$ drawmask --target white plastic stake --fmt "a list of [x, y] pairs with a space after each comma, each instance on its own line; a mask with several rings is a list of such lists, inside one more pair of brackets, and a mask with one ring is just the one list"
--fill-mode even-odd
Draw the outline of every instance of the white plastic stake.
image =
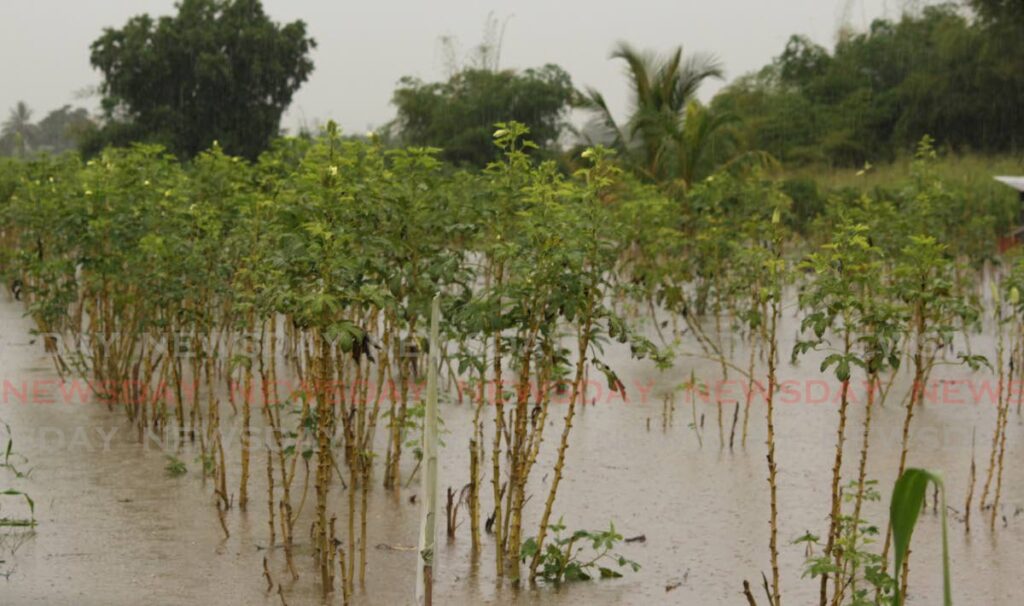
[[438, 402], [437, 384], [440, 361], [439, 332], [440, 308], [440, 296], [438, 293], [432, 301], [426, 405], [422, 431], [423, 443], [424, 471], [421, 477], [420, 501], [421, 505], [421, 520], [416, 577], [416, 592], [417, 604], [424, 606], [432, 606], [433, 569], [434, 563], [438, 482], [437, 477], [438, 416], [437, 408]]

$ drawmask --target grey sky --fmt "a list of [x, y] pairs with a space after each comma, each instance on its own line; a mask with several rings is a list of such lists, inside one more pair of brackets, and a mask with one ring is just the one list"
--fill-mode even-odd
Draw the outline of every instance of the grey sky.
[[[888, 10], [895, 11], [901, 0], [767, 0], [635, 0], [629, 3], [604, 0], [435, 0], [427, 1], [263, 0], [264, 7], [275, 21], [304, 20], [319, 45], [314, 55], [315, 71], [296, 97], [283, 125], [334, 119], [352, 133], [387, 122], [395, 115], [389, 99], [398, 79], [405, 74], [437, 81], [446, 71], [439, 38], [452, 35], [465, 52], [481, 42], [487, 14], [508, 18], [500, 66], [522, 68], [557, 62], [570, 73], [576, 86], [591, 85], [603, 91], [616, 112], [622, 113], [627, 105], [622, 66], [606, 58], [615, 41], [622, 39], [642, 48], [665, 50], [682, 43], [685, 51], [715, 52], [724, 63], [728, 80], [759, 67], [780, 52], [791, 33], [803, 33], [830, 47], [843, 14], [848, 14], [852, 25], [860, 29]], [[76, 93], [100, 82], [88, 61], [88, 47], [104, 26], [120, 26], [135, 13], [166, 14], [173, 11], [174, 0], [0, 0], [0, 56], [5, 58], [0, 89], [0, 109], [3, 113], [21, 99], [36, 111], [36, 119], [67, 102], [96, 109], [99, 98], [76, 99]], [[705, 97], [721, 85], [716, 84], [703, 91]]]

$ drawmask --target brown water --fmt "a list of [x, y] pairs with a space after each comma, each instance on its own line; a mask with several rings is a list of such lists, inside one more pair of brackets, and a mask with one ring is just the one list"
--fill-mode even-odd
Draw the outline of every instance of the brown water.
[[[673, 424], [663, 428], [661, 395], [687, 380], [693, 360], [683, 360], [676, 370], [664, 372], [620, 354], [613, 362], [630, 393], [630, 402], [608, 401], [606, 389], [578, 415], [554, 516], [564, 515], [568, 528], [604, 529], [611, 520], [624, 536], [646, 535], [646, 542], [623, 545], [619, 551], [643, 566], [621, 579], [517, 591], [496, 585], [491, 538], [484, 536], [485, 552], [478, 566], [470, 558], [468, 520], [459, 528], [456, 540], [447, 544], [440, 528], [435, 590], [438, 604], [745, 604], [740, 585], [747, 578], [764, 604], [760, 572], [768, 572], [768, 488], [766, 478], [763, 405], [754, 400], [747, 448], [719, 446], [715, 404], [697, 401], [697, 415], [704, 415], [703, 448], [689, 424], [691, 410], [688, 398], [677, 398]], [[0, 401], [0, 418], [11, 425], [17, 450], [28, 458], [29, 479], [3, 482], [26, 490], [35, 498], [38, 527], [34, 533], [10, 533], [0, 545], [0, 604], [281, 604], [279, 596], [265, 593], [262, 565], [267, 539], [263, 454], [255, 452], [249, 512], [228, 512], [229, 539], [223, 540], [209, 485], [204, 485], [190, 450], [172, 451], [190, 466], [187, 475], [173, 479], [165, 473], [166, 453], [152, 442], [141, 444], [122, 413], [99, 404], [22, 404], [8, 387]], [[834, 404], [779, 404], [777, 421], [780, 492], [780, 536], [783, 599], [788, 604], [812, 604], [817, 594], [817, 581], [801, 578], [804, 548], [789, 542], [809, 530], [819, 533], [826, 527], [835, 426]], [[1007, 520], [991, 533], [984, 515], [974, 512], [970, 535], [952, 518], [950, 535], [955, 599], [958, 604], [1024, 604], [1024, 515], [1015, 515], [1024, 502], [1022, 419], [1014, 413], [1009, 424], [1002, 508]], [[962, 511], [970, 465], [972, 432], [976, 427], [979, 499], [996, 409], [986, 401], [979, 405], [929, 403], [917, 414], [909, 464], [944, 472], [951, 507]], [[418, 507], [410, 502], [416, 482], [396, 495], [376, 488], [371, 495], [367, 584], [356, 596], [359, 604], [413, 604]], [[19, 388], [27, 381], [56, 379], [50, 361], [31, 337], [19, 303], [0, 301], [0, 378]], [[940, 604], [939, 519], [929, 511], [921, 519], [913, 541], [912, 604]], [[887, 406], [876, 411], [869, 476], [880, 480], [885, 496], [895, 476], [903, 411], [898, 404], [906, 385], [899, 385]], [[464, 485], [468, 471], [466, 444], [472, 413], [470, 406], [446, 403], [441, 411], [447, 430], [439, 467], [442, 487]], [[321, 604], [309, 548], [307, 519], [296, 524], [298, 582], [287, 582], [280, 551], [274, 549], [272, 571], [290, 605]], [[555, 409], [524, 520], [537, 521], [546, 490], [553, 445], [563, 421]], [[846, 470], [853, 471], [859, 446], [863, 406], [852, 406]], [[818, 379], [817, 365], [808, 361], [802, 368], [783, 367], [784, 379]], [[871, 502], [864, 515], [884, 527], [885, 506]], [[696, 376], [716, 381], [714, 364], [697, 363]], [[944, 378], [988, 379], [990, 374], [959, 371]], [[485, 477], [483, 510], [489, 510], [490, 479]], [[59, 393], [57, 385], [39, 383], [40, 394]], [[733, 408], [724, 411], [726, 441]], [[336, 487], [333, 495], [342, 511], [343, 492]], [[237, 475], [229, 475], [229, 483], [237, 492]], [[407, 460], [403, 479], [413, 470]], [[531, 522], [523, 533], [536, 534]]]

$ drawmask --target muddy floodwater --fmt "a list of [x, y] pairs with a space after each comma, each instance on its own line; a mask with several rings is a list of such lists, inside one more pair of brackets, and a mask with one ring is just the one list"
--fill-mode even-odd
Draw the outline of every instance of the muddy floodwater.
[[[29, 477], [3, 481], [32, 495], [39, 524], [34, 532], [5, 532], [0, 553], [0, 605], [282, 604], [277, 592], [267, 593], [262, 564], [268, 552], [263, 453], [254, 452], [250, 510], [228, 512], [229, 539], [224, 539], [213, 503], [212, 487], [203, 482], [192, 446], [141, 441], [122, 411], [67, 397], [41, 344], [34, 341], [21, 305], [4, 297], [0, 304], [0, 367], [5, 385], [0, 418], [9, 424]], [[673, 371], [662, 371], [623, 352], [610, 360], [627, 387], [628, 401], [595, 386], [577, 417], [555, 511], [570, 528], [604, 529], [611, 520], [624, 537], [645, 536], [617, 550], [642, 566], [623, 578], [517, 591], [496, 583], [491, 536], [484, 535], [484, 553], [477, 564], [470, 553], [469, 524], [465, 516], [453, 543], [439, 530], [435, 594], [438, 604], [744, 604], [741, 581], [749, 579], [762, 603], [761, 573], [769, 573], [764, 406], [755, 396], [746, 447], [727, 445], [736, 399], [744, 399], [739, 383], [720, 385], [725, 444], [720, 446], [717, 403], [698, 398], [695, 405], [703, 446], [690, 422], [694, 414], [689, 395], [677, 392], [671, 419], [665, 417], [665, 395], [687, 380], [692, 367], [699, 380], [714, 384], [719, 378], [717, 365], [682, 357]], [[945, 368], [933, 378], [930, 396], [915, 418], [909, 464], [943, 472], [947, 483], [954, 598], [958, 604], [1018, 605], [1024, 602], [1024, 473], [1021, 468], [1024, 427], [1015, 409], [1009, 422], [1003, 497], [995, 533], [988, 530], [987, 515], [974, 511], [970, 535], [961, 520], [972, 456], [972, 435], [976, 430], [979, 499], [997, 408], [984, 392], [992, 373]], [[786, 604], [816, 603], [818, 582], [801, 578], [805, 546], [790, 543], [807, 531], [820, 533], [826, 528], [836, 415], [835, 393], [811, 360], [798, 368], [783, 364], [782, 379], [793, 381], [777, 410], [782, 591]], [[370, 498], [367, 582], [355, 595], [358, 604], [412, 604], [419, 506], [409, 501], [417, 491], [416, 479], [396, 494], [382, 490], [376, 480]], [[941, 603], [940, 524], [930, 505], [912, 537], [911, 604]], [[887, 499], [900, 453], [901, 395], [909, 388], [903, 377], [885, 407], [875, 410], [869, 472]], [[472, 407], [449, 400], [441, 405], [445, 431], [440, 457], [441, 491], [466, 484]], [[290, 583], [277, 556], [271, 573], [284, 584], [287, 605], [322, 604], [309, 549], [309, 522], [301, 518], [296, 528], [298, 582]], [[554, 409], [526, 508], [524, 534], [535, 534], [562, 415]], [[852, 405], [847, 446], [847, 478], [855, 469], [864, 410], [861, 401]], [[864, 516], [884, 529], [887, 519], [885, 504], [870, 503]], [[172, 478], [165, 471], [168, 452], [186, 462], [188, 473]], [[975, 335], [974, 353], [991, 354], [991, 341]], [[796, 329], [792, 317], [780, 333], [790, 339], [781, 349], [788, 353]], [[237, 448], [230, 447], [235, 459], [227, 482], [238, 490]], [[490, 511], [490, 478], [484, 476], [483, 510]], [[404, 460], [403, 483], [413, 471], [414, 461]], [[334, 486], [339, 511], [344, 489]], [[5, 499], [5, 512], [22, 504]], [[225, 426], [234, 421], [226, 410]]]

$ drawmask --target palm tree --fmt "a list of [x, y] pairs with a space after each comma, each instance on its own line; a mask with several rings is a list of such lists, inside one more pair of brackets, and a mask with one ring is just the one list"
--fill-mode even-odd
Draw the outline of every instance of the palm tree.
[[32, 111], [24, 101], [20, 101], [10, 110], [8, 118], [0, 127], [0, 136], [5, 140], [13, 142], [13, 147], [18, 151], [18, 155], [24, 156], [32, 145], [35, 133], [35, 125], [31, 124]]
[[637, 50], [628, 43], [619, 42], [610, 57], [625, 60], [631, 88], [631, 114], [625, 125], [620, 126], [613, 117], [603, 95], [595, 89], [589, 87], [584, 93], [582, 105], [595, 115], [589, 130], [596, 135], [588, 137], [590, 143], [603, 143], [617, 149], [638, 174], [650, 180], [673, 187], [687, 188], [697, 179], [738, 158], [732, 154], [727, 126], [737, 120], [732, 114], [711, 111], [695, 98], [699, 88], [707, 79], [723, 77], [722, 65], [715, 57], [705, 54], [695, 54], [684, 58], [682, 46], [665, 56]]

